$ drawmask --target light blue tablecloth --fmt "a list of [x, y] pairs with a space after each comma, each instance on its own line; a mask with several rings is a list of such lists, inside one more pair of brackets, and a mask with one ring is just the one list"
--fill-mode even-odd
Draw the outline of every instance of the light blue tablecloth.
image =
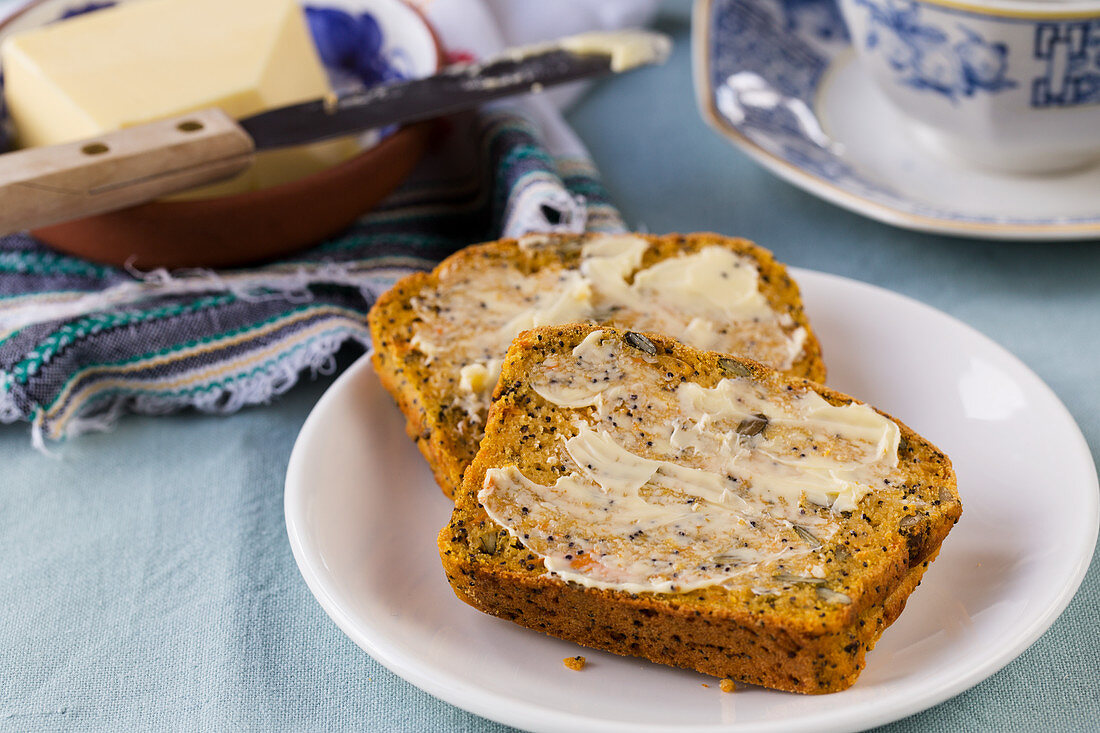
[[[327, 381], [301, 386], [274, 405], [224, 417], [127, 418], [113, 433], [85, 436], [61, 448], [58, 460], [32, 451], [26, 426], [0, 427], [0, 730], [450, 730], [495, 731], [504, 729], [438, 701], [383, 669], [341, 633], [313, 599], [297, 571], [285, 535], [282, 507], [283, 475], [293, 439]], [[669, 66], [601, 85], [571, 115], [628, 221], [656, 232], [707, 229], [754, 238], [791, 264], [843, 275], [906, 293], [958, 317], [1004, 345], [1035, 370], [1068, 405], [1097, 457], [1100, 443], [1100, 243], [1024, 244], [970, 241], [898, 231], [842, 211], [774, 178], [704, 127], [696, 112], [690, 87], [686, 3], [669, 4], [661, 25], [679, 41]], [[885, 729], [892, 731], [1095, 730], [1100, 719], [1100, 565], [1096, 562], [1075, 599], [1049, 632], [1003, 671], [952, 700]]]

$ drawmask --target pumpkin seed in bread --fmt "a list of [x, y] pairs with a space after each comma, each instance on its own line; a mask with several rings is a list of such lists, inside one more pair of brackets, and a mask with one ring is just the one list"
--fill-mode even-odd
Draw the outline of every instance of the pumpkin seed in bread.
[[532, 329], [515, 340], [506, 357], [480, 449], [457, 496], [452, 520], [438, 538], [446, 574], [459, 598], [480, 610], [581, 644], [773, 688], [806, 693], [832, 692], [852, 685], [882, 630], [895, 619], [962, 510], [949, 459], [900, 422], [833, 390], [770, 370], [750, 360], [696, 350], [664, 336], [582, 325]]
[[400, 281], [373, 306], [369, 318], [374, 347], [373, 364], [406, 416], [408, 432], [425, 456], [445, 494], [452, 497], [480, 442], [492, 390], [509, 343], [526, 327], [588, 321], [638, 330], [670, 333], [694, 346], [745, 355], [794, 375], [823, 382], [825, 371], [818, 343], [803, 312], [798, 287], [769, 252], [745, 240], [706, 234], [657, 236], [588, 234], [584, 235], [539, 235], [469, 247], [444, 260], [432, 273], [417, 273]]

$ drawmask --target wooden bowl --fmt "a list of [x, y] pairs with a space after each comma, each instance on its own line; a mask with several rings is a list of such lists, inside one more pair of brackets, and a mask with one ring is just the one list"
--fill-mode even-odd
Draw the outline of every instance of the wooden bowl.
[[[101, 263], [142, 267], [231, 267], [274, 259], [313, 245], [342, 230], [384, 198], [404, 180], [425, 152], [435, 126], [429, 122], [404, 126], [348, 160], [306, 177], [262, 190], [214, 198], [177, 201], [157, 201], [114, 212], [35, 229], [30, 233], [54, 249]], [[421, 14], [401, 0], [319, 0], [315, 4], [341, 8], [354, 12], [370, 12], [379, 21], [384, 39], [383, 54], [395, 48], [411, 75], [426, 75], [440, 68], [443, 56], [437, 37]], [[79, 3], [62, 0], [34, 0], [0, 21], [0, 37], [49, 22]]]

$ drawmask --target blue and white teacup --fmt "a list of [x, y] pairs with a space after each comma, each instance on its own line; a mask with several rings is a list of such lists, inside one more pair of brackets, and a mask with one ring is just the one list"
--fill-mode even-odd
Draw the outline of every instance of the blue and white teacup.
[[1014, 172], [1049, 172], [1084, 166], [1100, 159], [1100, 1], [952, 0], [838, 0], [862, 64], [926, 142], [948, 153], [988, 168]]

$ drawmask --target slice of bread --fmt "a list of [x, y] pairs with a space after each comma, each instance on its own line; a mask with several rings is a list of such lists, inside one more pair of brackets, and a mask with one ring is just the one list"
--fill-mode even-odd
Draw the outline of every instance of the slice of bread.
[[803, 312], [798, 287], [769, 252], [745, 240], [706, 234], [657, 236], [588, 234], [584, 235], [539, 235], [469, 247], [444, 260], [432, 273], [417, 273], [401, 280], [375, 304], [369, 315], [375, 369], [407, 418], [407, 430], [425, 456], [443, 492], [452, 497], [481, 440], [490, 398], [504, 355], [513, 338], [528, 327], [576, 322], [590, 322], [672, 334], [692, 345], [747, 356], [794, 375], [821, 381], [826, 377], [819, 345]]
[[852, 685], [881, 632], [896, 618], [961, 511], [953, 470], [947, 456], [900, 422], [849, 397], [809, 381], [784, 375], [750, 360], [697, 350], [663, 336], [578, 324], [529, 330], [514, 341], [504, 363], [481, 446], [458, 494], [452, 520], [438, 538], [445, 572], [459, 598], [484, 612], [585, 645], [777, 689], [808, 693], [833, 692]]

